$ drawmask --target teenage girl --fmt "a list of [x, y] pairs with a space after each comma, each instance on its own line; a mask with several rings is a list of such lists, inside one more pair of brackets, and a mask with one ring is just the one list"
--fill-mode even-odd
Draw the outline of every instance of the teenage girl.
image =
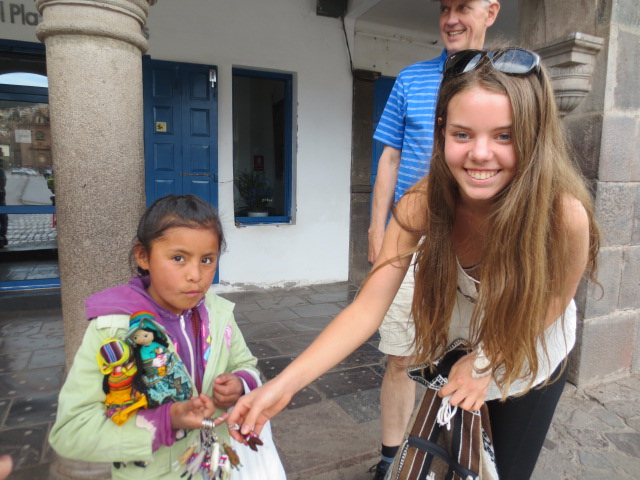
[[451, 341], [459, 337], [470, 340], [475, 349], [456, 363], [439, 395], [450, 396], [450, 403], [472, 411], [488, 402], [499, 478], [525, 480], [531, 475], [565, 382], [565, 360], [575, 341], [576, 309], [573, 297], [586, 269], [594, 279], [599, 240], [590, 194], [569, 156], [549, 79], [535, 52], [513, 48], [491, 51], [465, 50], [446, 59], [436, 113], [435, 141], [430, 173], [400, 200], [385, 235], [382, 250], [358, 296], [293, 363], [276, 378], [240, 400], [227, 421], [242, 425], [241, 433], [257, 429], [290, 401], [292, 395], [342, 360], [376, 331], [410, 265], [411, 255], [416, 251], [415, 286], [411, 315], [415, 320], [417, 364], [437, 359]]
[[[160, 479], [178, 479], [185, 471], [178, 458], [184, 454], [188, 458], [189, 449], [200, 442], [200, 428], [214, 417], [219, 445], [232, 444], [227, 426], [220, 417], [243, 395], [258, 386], [260, 381], [255, 358], [250, 352], [234, 319], [233, 304], [209, 291], [216, 271], [219, 254], [224, 249], [224, 237], [219, 218], [214, 208], [194, 195], [172, 196], [158, 199], [141, 218], [131, 256], [139, 273], [127, 284], [97, 293], [86, 300], [86, 312], [89, 326], [60, 394], [58, 412], [49, 440], [55, 451], [62, 456], [85, 461], [114, 462], [113, 478]], [[130, 327], [130, 316], [141, 311], [150, 312], [169, 338], [168, 350], [183, 363], [191, 381], [192, 397], [185, 401], [171, 401], [154, 408], [140, 409], [120, 427], [106, 417], [102, 385], [103, 375], [96, 361], [96, 355], [103, 343], [111, 338], [125, 340]], [[263, 433], [271, 470], [251, 468], [259, 454], [240, 444], [233, 444], [244, 466], [238, 470], [233, 469], [232, 479], [285, 479], [284, 472], [273, 443], [269, 445]]]

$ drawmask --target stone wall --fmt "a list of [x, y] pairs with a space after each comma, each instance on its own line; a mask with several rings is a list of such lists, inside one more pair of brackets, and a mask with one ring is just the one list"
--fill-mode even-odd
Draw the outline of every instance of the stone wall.
[[577, 161], [594, 189], [597, 216], [602, 230], [602, 246], [600, 254], [598, 278], [603, 287], [603, 295], [586, 282], [582, 285], [577, 298], [579, 313], [578, 343], [570, 361], [570, 380], [579, 385], [593, 383], [608, 376], [623, 375], [640, 370], [640, 93], [636, 86], [640, 62], [640, 11], [635, 0], [582, 0], [576, 2], [523, 0], [521, 4], [520, 41], [531, 49], [557, 41], [576, 31], [602, 38], [605, 44], [596, 57], [590, 92], [574, 110], [565, 116], [564, 121]]

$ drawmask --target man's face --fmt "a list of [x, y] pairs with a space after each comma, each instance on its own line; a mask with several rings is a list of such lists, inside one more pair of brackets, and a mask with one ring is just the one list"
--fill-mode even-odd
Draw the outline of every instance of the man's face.
[[467, 49], [482, 49], [484, 45], [486, 29], [494, 23], [500, 8], [499, 3], [495, 2], [490, 4], [483, 0], [440, 0], [440, 16], [439, 27], [448, 55]]

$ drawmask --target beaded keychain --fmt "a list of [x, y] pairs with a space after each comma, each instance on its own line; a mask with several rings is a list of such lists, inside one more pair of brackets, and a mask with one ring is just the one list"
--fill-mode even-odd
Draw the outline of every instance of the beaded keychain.
[[[233, 448], [225, 443], [221, 443], [216, 433], [214, 420], [204, 419], [200, 433], [200, 444], [194, 443], [184, 452], [174, 464], [176, 471], [184, 466], [187, 470], [180, 476], [186, 480], [192, 480], [193, 476], [200, 475], [206, 480], [230, 480], [232, 468], [238, 469], [242, 466], [239, 457]], [[257, 451], [257, 447], [264, 444], [254, 432], [245, 436], [246, 443], [252, 450]]]

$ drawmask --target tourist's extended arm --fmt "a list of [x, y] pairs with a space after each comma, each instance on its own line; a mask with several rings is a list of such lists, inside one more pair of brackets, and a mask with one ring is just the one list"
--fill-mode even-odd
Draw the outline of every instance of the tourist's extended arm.
[[[258, 389], [244, 396], [239, 400], [228, 421], [232, 425], [236, 423], [243, 426], [243, 434], [253, 428], [259, 433], [266, 421], [275, 415], [286, 406], [294, 394], [340, 362], [373, 334], [379, 326], [391, 303], [409, 265], [411, 255], [398, 260], [398, 254], [409, 251], [416, 245], [418, 238], [404, 230], [392, 219], [387, 229], [380, 255], [373, 268], [374, 272], [365, 284], [352, 304], [337, 316], [308, 348], [285, 369], [281, 374]], [[237, 439], [241, 440], [241, 436], [234, 432]], [[385, 265], [385, 260], [393, 260]]]

